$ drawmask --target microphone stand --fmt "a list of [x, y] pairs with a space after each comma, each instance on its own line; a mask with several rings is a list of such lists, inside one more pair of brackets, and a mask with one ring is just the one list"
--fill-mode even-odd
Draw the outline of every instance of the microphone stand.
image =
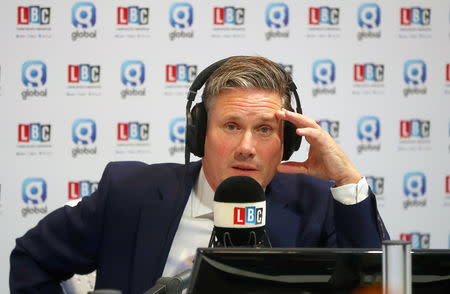
[[192, 269], [188, 269], [172, 277], [162, 277], [158, 279], [155, 285], [143, 294], [181, 294], [183, 290], [189, 287]]

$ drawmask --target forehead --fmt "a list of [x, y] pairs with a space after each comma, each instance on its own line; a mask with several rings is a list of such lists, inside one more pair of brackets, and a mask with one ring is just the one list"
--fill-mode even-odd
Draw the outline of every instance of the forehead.
[[255, 89], [241, 89], [236, 89], [228, 90], [216, 96], [213, 102], [210, 113], [215, 113], [228, 114], [235, 113], [248, 114], [257, 113], [262, 115], [266, 115], [270, 117], [278, 110], [282, 108], [282, 100], [279, 94], [270, 91]]

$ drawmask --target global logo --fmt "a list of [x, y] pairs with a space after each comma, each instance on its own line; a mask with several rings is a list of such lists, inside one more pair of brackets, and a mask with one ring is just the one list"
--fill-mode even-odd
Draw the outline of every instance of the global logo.
[[403, 90], [405, 98], [409, 95], [422, 95], [426, 94], [426, 90], [425, 84], [427, 77], [427, 68], [426, 63], [422, 60], [417, 59], [413, 60], [409, 60], [405, 62], [404, 67], [404, 80], [407, 87]]
[[360, 118], [357, 124], [357, 136], [361, 143], [361, 144], [356, 147], [359, 154], [363, 151], [379, 151], [381, 146], [380, 144], [375, 144], [379, 141], [380, 135], [380, 122], [378, 118], [374, 116], [365, 116]]
[[359, 27], [367, 29], [373, 29], [379, 27], [380, 23], [381, 13], [380, 9], [378, 5], [374, 3], [367, 3], [365, 4], [361, 4], [358, 9], [358, 23]]
[[73, 123], [72, 130], [72, 139], [75, 144], [80, 145], [89, 145], [94, 143], [96, 139], [96, 126], [95, 122], [91, 119], [78, 119]]
[[72, 8], [72, 23], [75, 28], [82, 28], [80, 29], [92, 28], [96, 23], [96, 9], [94, 4], [90, 2], [79, 2], [74, 4]]
[[21, 92], [22, 99], [25, 100], [29, 97], [47, 97], [47, 89], [42, 87], [46, 84], [47, 78], [47, 68], [45, 63], [41, 61], [37, 60], [31, 60], [25, 62], [22, 66], [22, 84], [28, 88]]
[[426, 63], [422, 60], [409, 60], [405, 62], [404, 67], [404, 80], [406, 84], [417, 85], [419, 85], [425, 83], [426, 79]]
[[289, 37], [289, 32], [287, 29], [289, 22], [289, 9], [287, 5], [283, 3], [269, 3], [266, 8], [265, 19], [266, 24], [270, 31], [266, 32], [266, 39], [269, 40], [274, 37], [285, 38]]
[[44, 203], [47, 197], [47, 186], [45, 180], [41, 178], [28, 178], [23, 181], [22, 188], [22, 198], [25, 204], [40, 204]]
[[333, 61], [329, 59], [322, 60], [317, 60], [313, 63], [312, 72], [312, 78], [313, 82], [318, 86], [312, 89], [312, 95], [315, 97], [320, 94], [331, 95], [336, 93], [336, 88], [332, 87], [334, 83], [336, 76], [336, 72], [335, 65]]
[[367, 3], [359, 5], [358, 12], [357, 21], [361, 31], [357, 32], [357, 39], [360, 41], [366, 38], [381, 38], [381, 31], [378, 29], [380, 25], [381, 19], [381, 12], [380, 8], [377, 4], [373, 3]]
[[185, 150], [184, 143], [185, 143], [186, 121], [187, 120], [183, 117], [179, 117], [172, 119], [169, 125], [169, 136], [171, 143], [172, 141], [172, 146], [169, 147], [169, 153], [172, 157], [175, 153], [183, 153]]
[[335, 78], [335, 66], [334, 62], [328, 59], [324, 60], [318, 60], [314, 62], [313, 67], [313, 81], [315, 84], [328, 85], [332, 84], [334, 82]]
[[169, 18], [170, 24], [173, 28], [178, 29], [184, 29], [189, 27], [192, 26], [193, 20], [193, 10], [192, 5], [186, 2], [178, 2], [180, 3], [175, 3], [170, 7]]
[[136, 60], [134, 60], [124, 61], [121, 67], [121, 80], [123, 85], [128, 86], [135, 87], [139, 86], [143, 84], [145, 79], [145, 67], [143, 62]]
[[97, 147], [91, 147], [96, 140], [97, 131], [95, 122], [91, 119], [78, 119], [73, 122], [72, 128], [72, 140], [76, 147], [72, 149], [72, 155], [74, 158], [78, 155], [83, 154], [88, 154], [92, 155], [97, 153]]
[[35, 60], [30, 60], [32, 61], [27, 61], [23, 64], [22, 69], [22, 82], [25, 86], [30, 87], [41, 87], [46, 84], [47, 74], [47, 68], [45, 64], [41, 61]]
[[410, 172], [405, 174], [403, 181], [403, 189], [404, 193], [407, 198], [408, 199], [403, 202], [405, 210], [410, 207], [424, 207], [426, 204], [426, 200], [425, 196], [426, 192], [426, 178], [423, 172]]
[[23, 202], [28, 205], [22, 209], [22, 216], [25, 217], [29, 214], [37, 214], [41, 213], [43, 214], [47, 213], [47, 206], [45, 205], [45, 201], [47, 197], [47, 184], [43, 178], [28, 178], [23, 181], [22, 186], [22, 196]]
[[91, 29], [96, 25], [96, 8], [94, 4], [90, 2], [78, 2], [73, 5], [72, 10], [72, 24], [77, 30], [72, 33], [71, 37], [73, 41], [75, 41], [81, 38], [96, 38], [96, 31]]

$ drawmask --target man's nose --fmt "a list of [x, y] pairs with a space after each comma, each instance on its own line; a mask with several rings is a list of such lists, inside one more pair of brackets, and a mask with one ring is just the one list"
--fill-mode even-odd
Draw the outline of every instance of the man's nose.
[[236, 154], [237, 158], [241, 160], [253, 157], [256, 155], [256, 151], [255, 146], [256, 142], [254, 140], [252, 132], [250, 130], [243, 133], [236, 151]]

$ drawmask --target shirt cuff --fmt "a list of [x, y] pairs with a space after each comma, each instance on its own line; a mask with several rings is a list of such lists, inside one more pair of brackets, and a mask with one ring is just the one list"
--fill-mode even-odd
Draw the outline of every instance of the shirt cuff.
[[350, 205], [358, 203], [364, 200], [368, 197], [369, 193], [369, 187], [365, 177], [362, 177], [357, 184], [349, 184], [337, 187], [331, 187], [330, 189], [334, 199], [345, 205]]

